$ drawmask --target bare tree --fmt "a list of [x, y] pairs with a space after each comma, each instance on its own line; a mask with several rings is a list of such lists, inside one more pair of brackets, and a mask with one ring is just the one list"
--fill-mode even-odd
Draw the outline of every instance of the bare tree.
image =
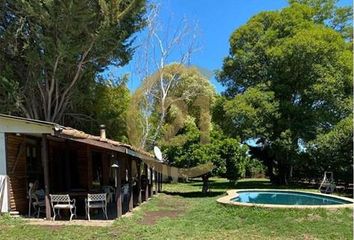
[[[136, 71], [143, 85], [135, 92], [135, 97], [144, 103], [139, 105], [141, 111], [142, 127], [142, 132], [139, 147], [144, 148], [153, 146], [158, 138], [165, 122], [168, 109], [172, 104], [190, 97], [194, 93], [188, 92], [177, 99], [170, 95], [172, 89], [180, 81], [179, 68], [190, 64], [192, 54], [198, 50], [197, 37], [198, 32], [197, 24], [190, 24], [186, 19], [182, 19], [177, 26], [172, 26], [170, 20], [164, 25], [159, 19], [159, 6], [153, 6], [148, 16], [148, 23], [145, 38], [142, 39], [140, 48], [137, 54], [138, 57]], [[156, 124], [152, 128], [151, 118], [151, 114], [158, 111], [158, 119]], [[173, 67], [175, 71], [171, 71], [171, 64]]]

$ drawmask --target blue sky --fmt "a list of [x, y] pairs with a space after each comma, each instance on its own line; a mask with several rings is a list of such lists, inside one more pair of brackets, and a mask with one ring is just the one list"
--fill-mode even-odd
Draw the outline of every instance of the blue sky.
[[[161, 6], [161, 19], [170, 19], [171, 11], [173, 15], [172, 21], [178, 22], [184, 17], [191, 21], [198, 22], [200, 32], [199, 41], [202, 49], [193, 55], [191, 63], [199, 67], [214, 71], [221, 68], [223, 59], [228, 54], [229, 48], [228, 40], [233, 31], [245, 23], [254, 15], [262, 11], [282, 9], [288, 5], [287, 0], [162, 0], [158, 1]], [[128, 83], [128, 87], [134, 91], [139, 85], [141, 81], [134, 76], [134, 56], [131, 63], [120, 69], [108, 69], [107, 71], [114, 75], [121, 75], [125, 73], [130, 73], [131, 77]], [[222, 92], [223, 88], [213, 77], [211, 80], [218, 92]], [[352, 5], [352, 0], [341, 0], [339, 5]]]

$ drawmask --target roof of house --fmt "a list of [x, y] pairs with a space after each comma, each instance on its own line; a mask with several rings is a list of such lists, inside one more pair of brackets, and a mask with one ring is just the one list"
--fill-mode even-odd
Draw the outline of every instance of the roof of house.
[[193, 177], [200, 176], [212, 170], [214, 165], [210, 162], [191, 168], [179, 168], [170, 166], [164, 162], [159, 161], [151, 154], [143, 150], [127, 144], [112, 140], [107, 138], [103, 139], [99, 136], [95, 136], [73, 128], [62, 126], [56, 123], [43, 121], [15, 116], [0, 114], [0, 132], [11, 133], [29, 134], [33, 135], [50, 134], [51, 136], [83, 143], [115, 151], [122, 152], [141, 159], [147, 164], [153, 167], [162, 173], [168, 176], [183, 177]]
[[104, 139], [99, 136], [95, 136], [73, 128], [69, 127], [62, 126], [56, 123], [38, 120], [3, 114], [0, 114], [0, 132], [26, 133], [37, 134], [50, 134], [57, 137], [85, 143], [90, 145], [94, 145], [100, 147], [117, 151], [124, 152], [130, 155], [143, 159], [156, 160], [153, 155], [141, 149], [135, 147], [128, 144], [105, 138]]

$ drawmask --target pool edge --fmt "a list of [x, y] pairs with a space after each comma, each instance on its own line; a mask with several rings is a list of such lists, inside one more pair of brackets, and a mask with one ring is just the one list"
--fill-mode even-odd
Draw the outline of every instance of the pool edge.
[[[331, 195], [313, 192], [308, 191], [283, 189], [234, 189], [226, 191], [227, 195], [217, 199], [217, 202], [221, 204], [228, 205], [240, 206], [253, 207], [272, 208], [299, 209], [306, 209], [304, 208], [310, 209], [323, 208], [328, 209], [349, 208], [353, 208], [354, 206], [354, 200], [350, 198], [343, 197], [335, 195]], [[238, 195], [239, 190], [240, 191], [278, 191], [291, 192], [304, 193], [308, 193], [321, 196], [328, 196], [339, 199], [351, 202], [352, 203], [346, 204], [324, 205], [284, 205], [266, 204], [244, 203], [231, 201], [231, 199]]]

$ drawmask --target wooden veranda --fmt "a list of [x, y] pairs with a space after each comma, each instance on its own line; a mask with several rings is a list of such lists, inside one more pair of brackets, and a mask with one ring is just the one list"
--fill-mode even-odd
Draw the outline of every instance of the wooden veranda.
[[51, 123], [5, 115], [0, 115], [0, 146], [4, 146], [5, 152], [0, 152], [0, 174], [8, 176], [8, 212], [17, 212], [22, 215], [27, 215], [29, 208], [27, 192], [29, 183], [37, 182], [39, 187], [44, 190], [45, 210], [45, 219], [51, 219], [52, 214], [50, 203], [49, 194], [65, 193], [77, 198], [81, 205], [87, 193], [95, 193], [102, 192], [102, 188], [111, 187], [115, 190], [111, 204], [114, 205], [115, 216], [119, 217], [126, 212], [131, 210], [161, 190], [162, 186], [162, 175], [143, 160], [156, 161], [152, 155], [143, 151], [136, 149], [129, 145], [106, 139], [104, 133], [99, 136], [93, 136], [77, 130]]

